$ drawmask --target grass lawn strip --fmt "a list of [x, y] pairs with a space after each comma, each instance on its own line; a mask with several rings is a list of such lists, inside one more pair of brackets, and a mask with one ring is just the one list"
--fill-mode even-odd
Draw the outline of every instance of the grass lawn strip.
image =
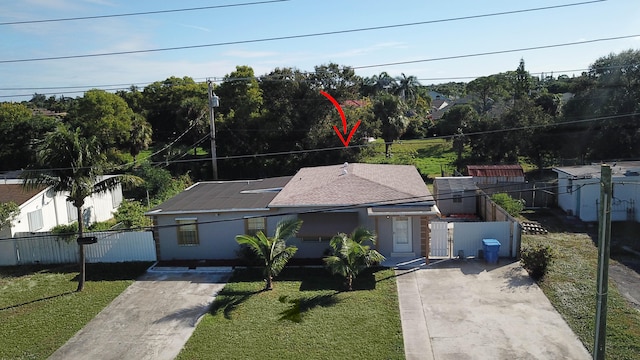
[[380, 141], [375, 143], [365, 150], [363, 152], [361, 161], [367, 163], [414, 165], [423, 176], [427, 176], [431, 179], [437, 176], [441, 176], [442, 171], [450, 175], [454, 172], [457, 155], [452, 148], [451, 142], [448, 142], [444, 139], [427, 139], [425, 140], [404, 140], [400, 142], [394, 142], [391, 148], [392, 157], [386, 158], [384, 154], [384, 143]]
[[[287, 268], [277, 277], [272, 291], [260, 291], [264, 286], [260, 271], [250, 269], [237, 271], [221, 293], [217, 296], [210, 313], [205, 316], [177, 359], [200, 359], [213, 357], [227, 359], [331, 359], [404, 359], [404, 351], [394, 271], [390, 270], [381, 270], [359, 276], [354, 283], [355, 292], [341, 292], [342, 280], [331, 275], [324, 269], [315, 268], [301, 269]], [[300, 316], [299, 322], [280, 319], [287, 311]], [[285, 302], [280, 301], [280, 297], [287, 297]]]
[[[549, 244], [556, 251], [557, 257], [554, 263], [549, 267], [547, 275], [538, 283], [553, 305], [560, 313], [590, 352], [593, 352], [596, 300], [597, 249], [588, 235], [577, 233], [550, 233], [546, 235], [523, 235], [523, 246], [535, 243]], [[629, 305], [619, 292], [613, 281], [609, 280], [607, 326], [606, 349], [606, 355], [608, 359], [640, 359], [640, 313]]]
[[69, 339], [123, 291], [150, 266], [150, 263], [122, 263], [120, 264], [87, 264], [87, 283], [84, 291], [80, 293], [75, 292], [77, 285], [75, 278], [78, 274], [76, 265], [27, 266], [13, 267], [0, 267], [0, 345], [0, 359], [43, 359], [49, 356]]

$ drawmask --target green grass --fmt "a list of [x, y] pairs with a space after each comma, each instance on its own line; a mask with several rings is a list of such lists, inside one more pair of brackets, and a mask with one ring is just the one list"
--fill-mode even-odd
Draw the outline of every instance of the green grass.
[[[404, 359], [404, 351], [394, 272], [390, 269], [362, 274], [354, 283], [355, 292], [341, 292], [342, 281], [321, 268], [294, 269], [288, 268], [277, 278], [272, 291], [261, 291], [264, 285], [259, 272], [252, 270], [238, 270], [216, 299], [209, 314], [205, 316], [177, 359], [203, 359], [207, 358], [238, 359]], [[280, 318], [286, 313], [299, 322]], [[284, 303], [278, 300], [283, 296], [288, 299]]]
[[0, 267], [0, 345], [0, 359], [45, 359], [61, 346], [125, 289], [151, 265], [148, 263], [124, 263], [120, 264], [87, 264], [87, 282], [83, 292], [76, 293], [77, 282], [75, 279], [78, 274], [76, 265], [68, 265]]
[[[546, 235], [523, 235], [523, 246], [535, 243], [549, 244], [556, 252], [557, 258], [549, 268], [546, 276], [538, 283], [553, 305], [562, 315], [591, 353], [593, 348], [595, 321], [596, 295], [597, 249], [588, 235], [579, 233], [550, 233]], [[606, 350], [607, 359], [640, 359], [640, 312], [632, 308], [620, 294], [612, 280], [609, 280]]]
[[366, 150], [361, 161], [369, 163], [403, 164], [414, 165], [423, 176], [432, 179], [437, 176], [441, 176], [443, 170], [446, 176], [452, 175], [455, 169], [455, 161], [457, 156], [450, 143], [443, 139], [425, 139], [421, 140], [404, 140], [393, 144], [391, 148], [392, 157], [386, 158], [384, 154], [384, 143], [379, 141]]

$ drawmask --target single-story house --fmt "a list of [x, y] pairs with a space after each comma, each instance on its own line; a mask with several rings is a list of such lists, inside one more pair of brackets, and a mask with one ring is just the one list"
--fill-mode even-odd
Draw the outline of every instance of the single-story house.
[[[15, 178], [11, 179], [5, 178], [0, 181], [0, 202], [13, 202], [19, 205], [20, 213], [10, 226], [0, 229], [0, 239], [24, 235], [39, 232], [46, 232], [59, 225], [67, 225], [77, 221], [77, 209], [67, 200], [68, 192], [56, 193], [49, 187], [42, 187], [28, 190], [23, 187], [23, 180]], [[122, 201], [122, 187], [119, 185], [112, 190], [99, 194], [94, 194], [86, 199], [83, 209], [83, 216], [86, 224], [90, 224], [111, 219]]]
[[513, 183], [525, 183], [525, 176], [524, 171], [521, 165], [467, 165], [467, 175], [473, 177], [475, 184], [490, 184]]
[[[558, 175], [557, 192], [558, 206], [568, 214], [573, 215], [586, 222], [597, 222], [600, 197], [600, 186], [601, 164], [579, 166], [557, 167], [552, 169]], [[627, 161], [611, 164], [612, 175], [613, 195], [611, 217], [612, 221], [640, 221], [640, 215], [637, 207], [640, 202], [640, 161]]]
[[476, 198], [478, 189], [472, 176], [461, 176], [459, 177], [436, 177], [433, 184], [434, 188], [434, 193], [437, 200], [437, 205], [443, 217], [454, 217], [458, 216], [463, 217], [471, 216], [475, 217], [477, 204]]
[[147, 212], [153, 219], [158, 260], [196, 260], [237, 258], [238, 245], [234, 236], [261, 230], [271, 237], [278, 222], [284, 218], [295, 217], [304, 221], [300, 230], [289, 243], [298, 247], [297, 258], [319, 258], [327, 253], [330, 238], [341, 232], [350, 233], [357, 227], [365, 227], [377, 233], [376, 248], [386, 257], [424, 256], [428, 253], [429, 239], [429, 221], [440, 215], [433, 198], [415, 167], [406, 165], [346, 163], [338, 165], [302, 168], [294, 176], [253, 180], [200, 182]]

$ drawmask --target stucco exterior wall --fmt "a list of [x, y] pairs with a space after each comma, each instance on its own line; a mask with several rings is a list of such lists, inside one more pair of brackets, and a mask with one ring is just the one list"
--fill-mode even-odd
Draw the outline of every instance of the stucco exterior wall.
[[[244, 216], [257, 216], [272, 215], [272, 212], [247, 212], [209, 213], [205, 214], [199, 213], [187, 213], [176, 215], [164, 215], [156, 216], [156, 242], [159, 247], [159, 260], [184, 260], [207, 259], [236, 259], [239, 246], [235, 239], [235, 236], [246, 232]], [[178, 244], [178, 229], [176, 219], [192, 218], [197, 219], [199, 244], [187, 246]], [[266, 232], [271, 236], [277, 223], [282, 217], [267, 217]]]
[[[186, 213], [178, 215], [156, 215], [156, 240], [159, 252], [159, 260], [237, 259], [238, 244], [235, 240], [236, 235], [246, 233], [244, 217], [251, 216], [267, 216], [266, 225], [267, 236], [272, 236], [278, 222], [285, 218], [291, 217], [293, 212], [304, 213], [312, 209], [302, 208], [290, 209], [284, 208], [275, 210], [256, 212], [233, 212], [212, 214], [192, 213]], [[372, 231], [377, 232], [378, 240], [376, 247], [384, 256], [390, 257], [393, 251], [393, 228], [392, 217], [379, 216], [376, 223], [376, 219], [367, 215], [367, 208], [357, 209], [358, 226], [363, 226]], [[299, 238], [288, 239], [288, 244], [298, 247], [295, 258], [319, 258], [325, 256], [330, 248], [328, 239], [321, 241], [303, 240]], [[199, 245], [185, 246], [178, 245], [177, 220], [181, 218], [197, 218], [198, 227]], [[412, 250], [416, 255], [420, 253], [421, 246], [420, 241], [420, 217], [415, 216], [411, 219], [412, 239]]]

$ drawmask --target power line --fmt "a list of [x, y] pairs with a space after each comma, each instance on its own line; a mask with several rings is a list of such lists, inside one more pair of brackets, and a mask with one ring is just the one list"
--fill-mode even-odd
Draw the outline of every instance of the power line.
[[9, 25], [17, 25], [41, 23], [58, 22], [86, 20], [107, 18], [124, 17], [170, 13], [194, 11], [215, 9], [256, 5], [292, 1], [290, 0], [269, 0], [267, 1], [260, 1], [245, 3], [241, 3], [221, 5], [187, 8], [140, 12], [117, 14], [101, 15], [78, 17], [63, 18], [53, 19], [33, 20], [6, 22], [0, 22], [0, 26]]
[[[592, 122], [640, 115], [640, 112], [626, 114], [606, 116], [556, 123], [501, 129], [482, 131], [465, 134], [465, 136], [475, 136], [505, 132], [547, 127], [552, 127]], [[280, 151], [276, 152], [249, 154], [218, 156], [218, 160], [234, 160], [252, 158], [272, 157], [322, 152], [327, 151], [338, 151], [347, 149], [343, 146], [330, 147], [309, 149]], [[170, 144], [139, 161], [145, 160], [165, 150], [187, 133], [195, 125], [193, 125], [189, 128]], [[170, 164], [194, 162], [211, 161], [210, 157], [204, 158], [169, 161]], [[349, 149], [362, 148], [377, 146], [377, 143], [356, 145], [356, 144], [349, 145]], [[22, 170], [33, 172], [57, 170], [67, 170], [71, 168], [56, 168], [54, 169], [30, 169]], [[446, 139], [450, 138], [455, 135], [445, 135], [413, 140]], [[114, 166], [113, 170], [118, 170], [134, 164], [132, 162], [127, 164]], [[163, 165], [168, 161], [166, 161], [149, 162], [153, 165]]]
[[[0, 91], [33, 91], [39, 95], [47, 95], [44, 93], [39, 93], [36, 91], [45, 90], [76, 90], [74, 91], [66, 91], [65, 94], [81, 94], [85, 92], [89, 89], [100, 89], [106, 91], [126, 91], [133, 87], [140, 88], [160, 81], [151, 81], [145, 82], [123, 84], [79, 85], [75, 86], [26, 87], [16, 87], [0, 88]], [[236, 81], [245, 80], [272, 81], [280, 81], [284, 82], [293, 81], [297, 81], [301, 82], [306, 80], [286, 79], [276, 76], [270, 76], [266, 74], [264, 75], [249, 77], [227, 77], [206, 77], [214, 82]], [[589, 68], [583, 68], [579, 69], [559, 70], [551, 70], [536, 72], [530, 72], [529, 75], [560, 74], [581, 71], [581, 72], [593, 70]], [[455, 80], [474, 79], [485, 76], [492, 76], [490, 75], [475, 75], [477, 76], [422, 78], [416, 80], [420, 81], [449, 80]], [[32, 97], [34, 93], [26, 94], [0, 95], [0, 98], [27, 97]], [[599, 70], [606, 69], [615, 69], [622, 68], [635, 64], [623, 64], [621, 65], [614, 65], [603, 67], [598, 67]], [[309, 71], [299, 72], [299, 75], [307, 76], [317, 73]], [[196, 84], [205, 84], [202, 81], [198, 82], [195, 78]], [[374, 65], [378, 67], [384, 66], [384, 64]], [[343, 66], [343, 68], [355, 68], [348, 66]], [[430, 85], [420, 85], [424, 87]], [[475, 56], [471, 54], [467, 56]]]
[[471, 54], [457, 55], [442, 57], [425, 59], [404, 61], [384, 63], [385, 64], [378, 64], [352, 67], [354, 69], [361, 69], [378, 67], [410, 64], [417, 63], [438, 61], [458, 59], [464, 58], [485, 56], [525, 51], [537, 50], [561, 47], [587, 44], [592, 43], [616, 40], [619, 40], [640, 37], [640, 34], [634, 34], [632, 35], [628, 35], [613, 37], [588, 40], [547, 45], [529, 47], [514, 49], [485, 52]]
[[[71, 59], [135, 54], [182, 50], [202, 48], [265, 42], [296, 39], [351, 33], [407, 27], [448, 22], [500, 16], [539, 11], [579, 6], [607, 1], [605, 0], [595, 0], [568, 4], [541, 7], [476, 15], [451, 18], [399, 24], [376, 26], [343, 30], [330, 31], [315, 33], [293, 35], [245, 40], [231, 41], [215, 43], [151, 49], [147, 49], [89, 54], [58, 56], [5, 60], [0, 60], [0, 64]], [[360, 68], [373, 67], [371, 66], [365, 66]], [[605, 41], [601, 39], [596, 41]], [[512, 50], [515, 51], [523, 51], [521, 50]], [[627, 37], [633, 37], [637, 35]]]

